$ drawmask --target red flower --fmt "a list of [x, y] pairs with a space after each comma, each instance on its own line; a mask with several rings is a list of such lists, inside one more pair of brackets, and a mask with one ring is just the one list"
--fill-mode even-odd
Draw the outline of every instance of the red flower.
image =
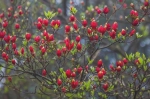
[[104, 76], [106, 74], [106, 70], [103, 68], [101, 70], [103, 73]]
[[129, 36], [133, 36], [135, 33], [136, 32], [134, 28], [133, 30], [130, 31]]
[[30, 33], [27, 33], [26, 32], [25, 37], [28, 42], [31, 38], [31, 34]]
[[103, 63], [101, 59], [99, 61], [98, 59], [97, 66], [100, 67], [104, 64]]
[[59, 50], [58, 48], [56, 53], [59, 58], [61, 55], [62, 54], [60, 48]]
[[54, 35], [52, 34], [50, 34], [46, 36], [46, 40], [49, 41], [54, 41]]
[[15, 35], [11, 37], [11, 42], [14, 43], [15, 43], [17, 38], [16, 39], [16, 35]]
[[96, 33], [94, 36], [94, 40], [98, 40], [99, 38], [99, 37]]
[[97, 23], [94, 19], [93, 21], [92, 19], [91, 24], [92, 29], [95, 29], [95, 31], [97, 27]]
[[[61, 21], [59, 20], [52, 20], [50, 24], [52, 27], [56, 29], [59, 28], [61, 24]], [[56, 27], [57, 25], [57, 28]]]
[[137, 65], [141, 64], [139, 63], [141, 62], [137, 59], [133, 62]]
[[74, 15], [72, 15], [69, 17], [69, 21], [74, 22], [76, 19]]
[[82, 26], [85, 27], [87, 26], [87, 21], [84, 19], [82, 22]]
[[65, 32], [68, 34], [70, 31], [70, 27], [71, 26], [67, 25], [65, 27]]
[[13, 77], [9, 76], [7, 78], [9, 82], [12, 82], [12, 78]]
[[74, 42], [72, 42], [68, 41], [70, 42], [66, 41], [65, 44], [68, 51], [70, 51], [74, 46]]
[[34, 53], [34, 48], [31, 46], [29, 46], [30, 53]]
[[67, 71], [66, 69], [66, 73], [65, 71], [67, 78], [69, 78], [71, 77], [71, 70], [69, 68]]
[[6, 32], [4, 31], [0, 31], [0, 38], [3, 39], [6, 34]]
[[10, 42], [11, 36], [10, 35], [6, 35], [4, 38], [4, 40], [7, 44], [8, 43]]
[[112, 39], [115, 39], [116, 35], [116, 33], [113, 29], [109, 34]]
[[123, 63], [126, 64], [128, 63], [128, 60], [125, 58], [123, 58]]
[[106, 31], [106, 28], [101, 25], [100, 26], [98, 29], [99, 33], [100, 32], [103, 36]]
[[117, 72], [120, 72], [122, 68], [120, 67], [122, 66], [117, 66], [116, 68]]
[[134, 18], [138, 17], [138, 12], [134, 10], [131, 10], [130, 13], [131, 17]]
[[37, 44], [40, 40], [40, 36], [36, 36], [34, 39], [34, 40]]
[[16, 63], [15, 59], [12, 59], [12, 64], [15, 65]]
[[4, 13], [0, 13], [0, 18], [3, 19], [4, 17]]
[[99, 79], [102, 79], [104, 74], [103, 73], [102, 71], [99, 71], [98, 74], [97, 74]]
[[123, 61], [117, 61], [116, 64], [118, 66], [123, 67], [124, 63], [123, 65]]
[[115, 71], [115, 69], [113, 65], [111, 63], [109, 67], [111, 71]]
[[87, 30], [87, 31], [89, 35], [93, 32], [92, 31], [89, 27]]
[[24, 48], [22, 47], [20, 53], [21, 51], [22, 56], [24, 53]]
[[8, 22], [6, 21], [5, 20], [2, 24], [3, 28], [6, 28], [8, 26]]
[[124, 29], [122, 29], [121, 33], [124, 37], [126, 34], [126, 30]]
[[112, 25], [112, 29], [115, 31], [117, 31], [118, 27], [118, 23], [116, 22], [115, 21]]
[[6, 52], [3, 52], [1, 56], [4, 58], [8, 55], [7, 54]]
[[15, 55], [19, 55], [19, 54], [18, 50], [15, 50], [14, 53]]
[[47, 52], [46, 51], [45, 47], [42, 47], [41, 50], [42, 55], [43, 55]]
[[111, 25], [108, 23], [107, 24], [106, 22], [105, 27], [108, 32], [111, 28]]
[[79, 34], [76, 38], [76, 42], [80, 42], [81, 37], [80, 36]]
[[19, 15], [22, 15], [23, 13], [22, 9], [19, 10]]
[[42, 23], [40, 22], [39, 21], [36, 25], [36, 26], [39, 30], [42, 29]]
[[73, 79], [71, 83], [72, 88], [75, 89], [78, 85], [78, 81]]
[[66, 54], [67, 50], [66, 47], [63, 47], [62, 50], [63, 54]]
[[97, 66], [95, 69], [97, 73], [100, 71], [100, 67]]
[[81, 73], [83, 69], [82, 67], [78, 67], [77, 69], [78, 73]]
[[139, 23], [139, 19], [137, 18], [134, 20], [133, 20], [132, 24], [133, 26], [137, 26]]
[[149, 1], [147, 0], [144, 1], [144, 6], [149, 6]]
[[61, 14], [62, 13], [62, 9], [58, 8], [58, 13]]
[[20, 27], [21, 26], [17, 23], [15, 23], [15, 29], [19, 29]]
[[77, 50], [79, 50], [79, 52], [82, 48], [82, 46], [80, 42], [78, 43], [77, 44]]
[[60, 90], [62, 90], [62, 92], [66, 93], [66, 88], [64, 87]]
[[12, 49], [15, 50], [17, 46], [14, 42], [12, 45]]
[[62, 85], [62, 81], [59, 77], [57, 80], [57, 84], [58, 86]]
[[42, 25], [43, 19], [40, 17], [39, 16], [37, 21], [41, 23]]
[[71, 75], [71, 77], [76, 77], [76, 73], [74, 72], [72, 72]]
[[78, 30], [78, 25], [75, 23], [73, 23], [73, 28], [76, 30]]
[[47, 74], [47, 72], [44, 68], [42, 71], [42, 76], [46, 76]]
[[104, 83], [103, 86], [102, 86], [105, 91], [107, 91], [108, 87], [109, 87], [108, 83]]
[[48, 26], [49, 20], [44, 18], [42, 23], [46, 26]]
[[96, 10], [97, 14], [101, 14], [102, 11], [98, 8]]
[[103, 11], [104, 14], [108, 14], [109, 13], [109, 9], [106, 5], [103, 10]]

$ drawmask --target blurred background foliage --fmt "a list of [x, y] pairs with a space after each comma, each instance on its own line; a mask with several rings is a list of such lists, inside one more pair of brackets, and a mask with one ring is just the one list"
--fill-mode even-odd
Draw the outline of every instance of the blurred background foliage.
[[[109, 64], [114, 63], [115, 65], [116, 60], [120, 59], [121, 57], [125, 57], [125, 53], [134, 53], [137, 51], [146, 55], [146, 57], [150, 56], [150, 35], [149, 30], [150, 32], [150, 28], [149, 20], [150, 16], [147, 16], [144, 22], [137, 27], [137, 33], [144, 35], [141, 38], [133, 40], [127, 41], [130, 43], [117, 43], [107, 48], [103, 49], [99, 52], [97, 54], [95, 60], [102, 59], [104, 60], [104, 64], [109, 67]], [[28, 31], [34, 34], [34, 35], [39, 34], [41, 33], [35, 29], [34, 23], [37, 19], [40, 16], [44, 18], [44, 12], [51, 11], [56, 11], [57, 13], [57, 9], [60, 8], [62, 9], [62, 14], [54, 18], [55, 19], [60, 19], [63, 28], [66, 23], [67, 25], [69, 14], [70, 16], [70, 11], [69, 9], [71, 5], [69, 0], [18, 0], [18, 5], [22, 5], [23, 9], [28, 11], [28, 14], [26, 18], [28, 18], [28, 27], [26, 31]], [[38, 90], [37, 91], [38, 94], [35, 94], [35, 88], [36, 86], [40, 86], [37, 81], [26, 75], [22, 76], [24, 77], [14, 77], [13, 80], [14, 88], [10, 87], [9, 82], [8, 84], [6, 79], [1, 80], [0, 85], [0, 99], [51, 99], [51, 97], [54, 97], [53, 91], [49, 92], [47, 93], [52, 95], [48, 96], [42, 95], [42, 92], [38, 93]], [[91, 13], [87, 13], [87, 11], [89, 12], [93, 10], [95, 6], [99, 6], [101, 10], [107, 4], [111, 11], [111, 15], [114, 7], [119, 7], [122, 5], [117, 1], [119, 0], [72, 0], [73, 3], [74, 1], [74, 6], [76, 7], [78, 11], [76, 15], [78, 19], [79, 18], [86, 17], [84, 18], [88, 19], [88, 23], [89, 23], [91, 19], [90, 18], [95, 14]], [[123, 8], [123, 7], [114, 14], [111, 18], [109, 22], [112, 23], [115, 21], [117, 21], [119, 25], [120, 30], [125, 27], [129, 29], [132, 29], [127, 21], [125, 21], [125, 16], [128, 16], [130, 12], [130, 3], [134, 3], [135, 9], [136, 7], [138, 11], [139, 5], [143, 3], [143, 0], [127, 0], [125, 1], [126, 5], [123, 5], [128, 8]], [[11, 6], [10, 1], [11, 0], [1, 0], [0, 3], [0, 12], [6, 12], [7, 14], [7, 8]], [[64, 39], [64, 29], [62, 28], [58, 31], [59, 32], [59, 36], [57, 33], [54, 35], [57, 35], [57, 39]], [[106, 20], [102, 18], [98, 20], [98, 25], [102, 24], [103, 25], [106, 21]], [[3, 68], [0, 68], [1, 70], [5, 71]], [[3, 63], [2, 59], [0, 63]], [[10, 71], [6, 71], [6, 72], [10, 73]]]

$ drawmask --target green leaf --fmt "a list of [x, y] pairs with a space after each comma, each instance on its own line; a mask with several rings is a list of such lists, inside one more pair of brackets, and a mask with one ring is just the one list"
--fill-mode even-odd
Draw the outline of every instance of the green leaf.
[[60, 72], [63, 73], [63, 68], [59, 68]]
[[88, 65], [92, 64], [94, 60], [90, 60], [88, 64]]
[[143, 65], [143, 61], [144, 62], [142, 58], [141, 57], [139, 58], [138, 59], [141, 65]]
[[144, 37], [148, 36], [149, 32], [148, 34], [147, 28], [144, 32], [143, 30], [143, 35]]
[[101, 99], [107, 99], [107, 95], [100, 92], [97, 94], [103, 98]]
[[95, 69], [92, 65], [90, 68], [93, 73]]
[[125, 53], [127, 59], [129, 60], [129, 57], [127, 53]]
[[62, 77], [64, 79], [66, 79], [67, 78], [65, 72], [63, 70]]
[[74, 50], [71, 50], [72, 55], [76, 55], [75, 54], [77, 51], [77, 49], [72, 49]]
[[147, 78], [145, 77], [143, 80], [143, 82], [146, 82]]
[[70, 10], [72, 14], [76, 14], [77, 13], [77, 9], [75, 7], [71, 7]]
[[45, 10], [44, 14], [47, 19], [51, 19], [57, 15], [57, 13], [49, 12], [51, 11], [46, 12]]
[[89, 63], [90, 59], [87, 55], [87, 59]]
[[56, 13], [52, 13], [51, 18], [55, 17], [56, 15]]
[[88, 58], [87, 56], [88, 63], [89, 65], [93, 63], [94, 60], [90, 60], [89, 56]]
[[134, 59], [134, 54], [131, 53], [128, 58], [129, 62], [130, 61]]
[[86, 93], [83, 92], [78, 92], [76, 96], [76, 94], [74, 94], [74, 98], [82, 98], [82, 95]]
[[92, 11], [94, 9], [92, 5], [88, 7], [87, 8], [88, 11]]
[[51, 81], [47, 81], [47, 82], [49, 85], [53, 84]]
[[92, 90], [91, 93], [92, 96], [94, 96], [94, 90]]
[[140, 52], [136, 52], [135, 55], [135, 57], [138, 57], [136, 58], [140, 57]]
[[147, 65], [144, 65], [143, 68], [145, 72], [147, 69]]
[[139, 38], [143, 37], [143, 35], [141, 35], [138, 33], [136, 33], [136, 37]]
[[26, 40], [22, 42], [25, 47], [27, 45], [27, 41]]
[[85, 83], [86, 89], [87, 90], [89, 90], [91, 83], [90, 79], [89, 81]]
[[80, 15], [81, 20], [85, 19], [85, 13], [82, 12]]
[[150, 58], [148, 58], [146, 62], [147, 63], [149, 63], [150, 62]]
[[143, 60], [146, 60], [146, 57], [143, 53], [142, 56]]
[[122, 66], [123, 70], [125, 70], [127, 66], [123, 66], [123, 68]]
[[112, 91], [114, 89], [114, 85], [111, 85], [108, 90], [108, 91]]
[[65, 94], [67, 97], [71, 97], [72, 95], [72, 93], [67, 93]]
[[14, 66], [13, 65], [9, 65], [8, 68], [10, 68], [6, 70], [6, 73], [9, 74], [12, 68], [13, 70]]
[[9, 87], [4, 87], [4, 93], [7, 93], [9, 91], [8, 88]]

